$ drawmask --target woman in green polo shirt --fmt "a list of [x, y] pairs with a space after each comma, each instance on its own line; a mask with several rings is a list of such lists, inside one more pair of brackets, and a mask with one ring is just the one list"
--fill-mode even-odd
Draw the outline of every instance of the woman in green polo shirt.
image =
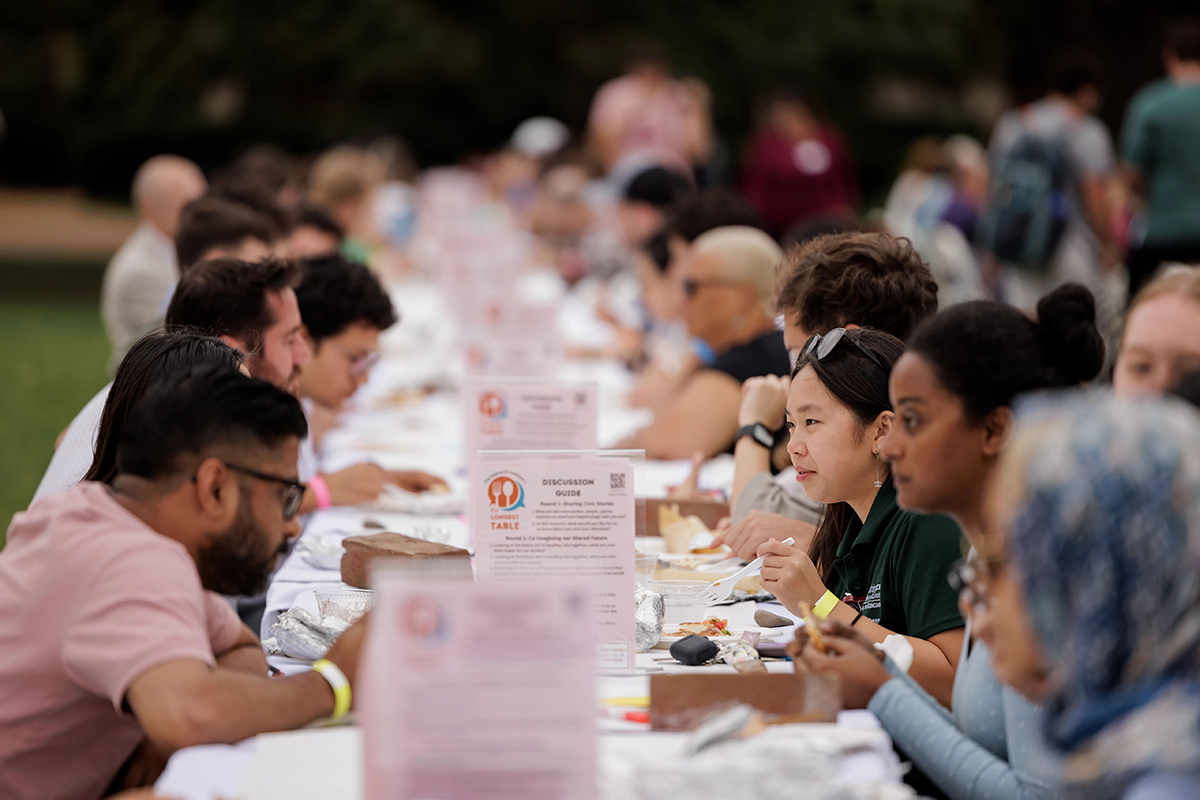
[[955, 670], [963, 639], [963, 621], [956, 596], [945, 577], [963, 552], [961, 531], [950, 518], [899, 510], [888, 466], [879, 456], [880, 444], [895, 422], [888, 395], [888, 376], [905, 346], [890, 334], [869, 329], [837, 329], [808, 341], [794, 369], [786, 410], [789, 455], [808, 496], [828, 507], [808, 552], [773, 540], [761, 546], [763, 586], [795, 614], [802, 603], [812, 606], [817, 616], [851, 625], [872, 641], [881, 642], [894, 633], [907, 638], [914, 653], [909, 674], [946, 707], [950, 705]]
[[[907, 350], [894, 367], [889, 383], [897, 419], [879, 452], [891, 465], [901, 507], [948, 514], [959, 522], [969, 541], [981, 549], [955, 571], [971, 611], [966, 630], [967, 639], [982, 629], [993, 612], [979, 592], [999, 566], [985, 538], [984, 496], [1012, 432], [1014, 398], [1028, 392], [1074, 386], [1095, 378], [1104, 362], [1104, 343], [1096, 324], [1095, 300], [1083, 286], [1066, 283], [1039, 301], [1036, 320], [1009, 305], [984, 300], [957, 304], [920, 323], [909, 338]], [[906, 757], [952, 800], [1044, 800], [1052, 795], [1057, 771], [1040, 730], [1043, 710], [1001, 684], [991, 669], [989, 648], [981, 641], [964, 641], [955, 676], [952, 714], [947, 714], [890, 661], [879, 662], [877, 651], [850, 630], [825, 624], [826, 655], [798, 646], [797, 659], [812, 671], [839, 674], [846, 697], [872, 711]]]

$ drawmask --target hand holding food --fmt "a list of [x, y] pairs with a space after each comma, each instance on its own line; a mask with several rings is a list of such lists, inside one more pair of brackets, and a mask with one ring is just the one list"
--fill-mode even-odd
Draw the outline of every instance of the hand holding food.
[[[793, 659], [796, 670], [825, 674], [838, 674], [841, 678], [845, 707], [850, 708], [864, 708], [881, 686], [893, 677], [883, 666], [883, 653], [875, 648], [871, 642], [852, 628], [843, 624], [827, 620], [816, 625], [805, 624], [807, 633], [797, 632], [795, 640], [788, 645], [787, 652]], [[817, 648], [814, 632], [823, 644], [824, 650]]]
[[819, 629], [819, 622], [814, 613], [811, 606], [805, 602], [801, 601], [798, 605], [803, 620], [805, 624], [804, 630], [815, 648], [822, 653], [828, 652]]

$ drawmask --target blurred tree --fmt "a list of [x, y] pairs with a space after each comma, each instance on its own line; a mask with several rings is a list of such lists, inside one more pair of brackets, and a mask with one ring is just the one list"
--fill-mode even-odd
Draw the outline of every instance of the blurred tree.
[[[452, 5], [423, 0], [49, 0], [0, 4], [0, 99], [11, 128], [0, 150], [0, 180], [28, 182], [82, 182], [102, 194], [124, 194], [136, 163], [161, 149], [183, 152], [211, 169], [253, 143], [271, 140], [298, 152], [315, 149], [342, 138], [389, 132], [406, 137], [423, 164], [446, 162], [502, 143], [521, 119], [538, 113], [558, 116], [579, 132], [595, 88], [620, 72], [627, 42], [638, 36], [662, 42], [680, 73], [699, 76], [713, 87], [716, 123], [734, 151], [752, 124], [756, 99], [767, 89], [784, 86], [806, 90], [849, 133], [868, 181], [887, 180], [908, 137], [933, 125], [949, 130], [972, 126], [955, 97], [977, 76], [1000, 73], [1006, 51], [998, 34], [1035, 41], [1050, 35], [1039, 19], [1059, 19], [1058, 9], [1088, 5], [1087, 0], [1014, 0], [995, 10], [981, 0], [822, 0], [815, 2], [692, 0], [565, 2], [558, 0], [463, 0]], [[951, 100], [912, 119], [892, 120], [871, 105], [872, 87], [888, 76], [902, 76]]]

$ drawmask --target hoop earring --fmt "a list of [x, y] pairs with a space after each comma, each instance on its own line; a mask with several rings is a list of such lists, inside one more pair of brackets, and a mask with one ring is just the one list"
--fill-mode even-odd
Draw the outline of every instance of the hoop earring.
[[874, 451], [877, 463], [877, 472], [876, 479], [874, 483], [874, 488], [881, 488], [883, 484], [881, 480], [880, 472], [881, 462], [879, 455], [879, 450], [877, 447]]

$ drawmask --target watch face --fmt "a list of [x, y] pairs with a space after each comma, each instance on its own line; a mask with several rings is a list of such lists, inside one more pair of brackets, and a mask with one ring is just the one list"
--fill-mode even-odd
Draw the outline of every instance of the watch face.
[[774, 439], [766, 429], [763, 426], [759, 425], [754, 428], [753, 435], [756, 441], [768, 448], [773, 448], [774, 444]]

